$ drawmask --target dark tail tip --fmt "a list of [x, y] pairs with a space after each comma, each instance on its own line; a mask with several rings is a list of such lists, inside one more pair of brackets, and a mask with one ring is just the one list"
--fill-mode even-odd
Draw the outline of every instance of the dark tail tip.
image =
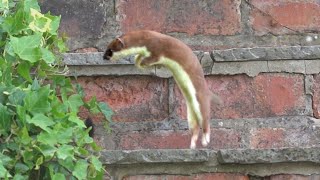
[[85, 126], [86, 124], [87, 129], [91, 127], [90, 131], [89, 132], [89, 136], [93, 138], [94, 136], [94, 124], [91, 118], [88, 117], [85, 121]]

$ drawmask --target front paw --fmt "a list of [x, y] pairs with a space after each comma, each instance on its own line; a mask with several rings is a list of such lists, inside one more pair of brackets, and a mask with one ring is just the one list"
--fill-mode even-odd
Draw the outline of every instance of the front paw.
[[148, 66], [142, 63], [136, 64], [138, 63], [135, 64], [137, 68], [142, 69], [148, 68], [146, 67]]

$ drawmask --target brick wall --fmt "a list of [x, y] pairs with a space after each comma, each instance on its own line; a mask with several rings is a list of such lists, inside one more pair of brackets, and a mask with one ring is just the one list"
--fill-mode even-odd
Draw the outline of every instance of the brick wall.
[[[100, 115], [94, 117], [97, 128], [95, 140], [106, 150], [105, 161], [113, 179], [123, 179], [127, 180], [142, 179], [267, 179], [275, 180], [282, 179], [320, 179], [319, 160], [320, 156], [316, 149], [320, 146], [320, 75], [320, 2], [316, 0], [163, 0], [98, 0], [94, 1], [78, 0], [61, 1], [53, 0], [42, 0], [42, 10], [62, 15], [60, 32], [67, 34], [70, 53], [65, 55], [65, 62], [70, 66], [70, 75], [76, 75], [78, 80], [84, 87], [88, 98], [96, 96], [98, 100], [107, 102], [115, 112], [111, 126], [113, 132], [109, 134], [103, 129]], [[186, 121], [186, 106], [181, 94], [168, 71], [162, 68], [155, 68], [142, 71], [135, 69], [132, 58], [124, 59], [115, 64], [103, 61], [101, 57], [107, 43], [120, 34], [137, 29], [152, 29], [176, 37], [190, 46], [194, 51], [203, 67], [210, 89], [219, 95], [225, 102], [222, 106], [212, 106], [212, 127], [211, 142], [208, 147], [209, 155], [216, 154], [200, 161], [196, 156], [187, 161], [178, 161], [182, 153], [188, 153], [190, 137]], [[219, 157], [223, 150], [232, 150], [226, 154], [241, 150], [250, 152], [254, 160], [242, 162], [236, 158], [226, 164], [224, 158]], [[138, 159], [137, 152], [142, 153], [144, 158], [150, 158], [144, 149], [153, 149], [158, 155], [154, 159], [141, 161], [136, 165], [133, 159]], [[307, 148], [316, 148], [310, 156], [303, 158]], [[292, 151], [302, 153], [292, 158], [282, 159], [272, 157], [291, 157]], [[116, 153], [126, 153], [125, 157], [130, 156], [129, 160], [123, 163], [123, 157]], [[119, 159], [111, 162], [107, 152]], [[174, 157], [173, 160], [162, 161], [167, 157]], [[285, 155], [283, 149], [289, 149], [290, 153]], [[259, 161], [266, 156], [272, 160]], [[161, 154], [163, 148], [168, 156]], [[81, 113], [84, 118], [89, 114]], [[279, 154], [273, 156], [272, 151]]]

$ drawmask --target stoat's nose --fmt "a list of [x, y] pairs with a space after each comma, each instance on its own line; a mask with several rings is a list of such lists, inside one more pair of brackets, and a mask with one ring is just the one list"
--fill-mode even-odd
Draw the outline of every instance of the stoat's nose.
[[104, 54], [103, 57], [103, 59], [108, 60], [110, 60], [113, 54], [112, 50], [111, 49], [107, 49]]

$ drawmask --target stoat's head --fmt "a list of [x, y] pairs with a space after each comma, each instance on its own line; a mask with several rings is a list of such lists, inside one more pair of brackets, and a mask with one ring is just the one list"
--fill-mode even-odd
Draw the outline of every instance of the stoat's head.
[[124, 47], [124, 43], [122, 39], [118, 38], [117, 38], [114, 40], [108, 45], [103, 57], [104, 59], [109, 60], [110, 60], [114, 53], [115, 52], [121, 51]]

